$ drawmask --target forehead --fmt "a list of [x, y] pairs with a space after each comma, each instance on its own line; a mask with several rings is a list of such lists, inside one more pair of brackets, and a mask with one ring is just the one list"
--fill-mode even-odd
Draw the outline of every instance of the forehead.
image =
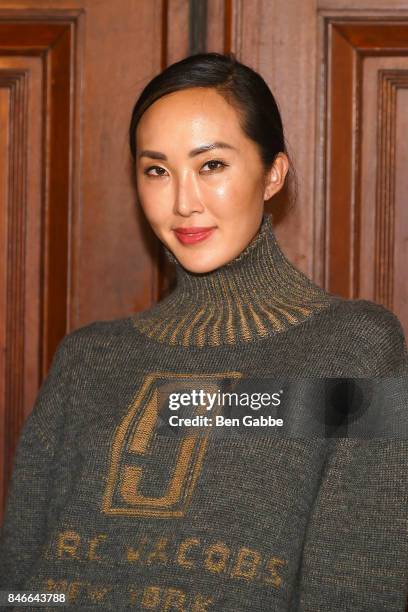
[[213, 88], [192, 88], [165, 95], [150, 106], [141, 118], [137, 130], [137, 139], [138, 143], [153, 139], [158, 142], [177, 137], [178, 140], [188, 140], [193, 141], [203, 138], [231, 138], [238, 140], [246, 137], [241, 127], [237, 110], [230, 104]]

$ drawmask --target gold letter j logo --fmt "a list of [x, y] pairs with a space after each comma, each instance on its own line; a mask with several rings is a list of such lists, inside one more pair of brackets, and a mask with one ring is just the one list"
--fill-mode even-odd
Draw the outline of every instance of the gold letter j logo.
[[149, 488], [149, 483], [157, 473], [154, 466], [155, 460], [162, 474], [164, 457], [157, 456], [159, 447], [155, 433], [158, 423], [158, 405], [157, 388], [179, 384], [197, 389], [203, 386], [216, 392], [222, 380], [229, 378], [240, 378], [241, 374], [237, 372], [229, 372], [209, 374], [180, 374], [157, 372], [148, 375], [116, 430], [112, 445], [110, 463], [102, 509], [104, 513], [114, 515], [127, 515], [151, 517], [182, 517], [186, 512], [204, 461], [209, 434], [202, 435], [192, 433], [170, 441], [177, 450], [165, 482], [161, 482], [163, 491], [160, 495], [150, 496], [143, 493], [143, 488]]

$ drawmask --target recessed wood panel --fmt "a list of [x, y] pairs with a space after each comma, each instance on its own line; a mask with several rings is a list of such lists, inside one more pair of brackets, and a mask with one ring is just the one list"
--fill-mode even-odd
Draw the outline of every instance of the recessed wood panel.
[[383, 304], [398, 314], [408, 333], [408, 319], [406, 290], [397, 289], [405, 286], [406, 281], [401, 258], [406, 251], [408, 228], [404, 211], [402, 160], [407, 158], [408, 150], [404, 133], [396, 127], [406, 125], [407, 115], [401, 96], [407, 87], [408, 53], [408, 19], [393, 23], [360, 19], [335, 18], [325, 17], [325, 52], [327, 75], [325, 83], [327, 118], [326, 132], [325, 217], [326, 254], [325, 283], [332, 292], [348, 297], [363, 297]]
[[38, 236], [39, 225], [38, 218], [41, 213], [41, 156], [32, 153], [42, 149], [41, 111], [42, 99], [42, 70], [40, 57], [17, 57], [0, 58], [0, 90], [2, 99], [1, 128], [2, 139], [0, 158], [2, 193], [0, 201], [0, 241], [4, 256], [0, 257], [1, 325], [0, 343], [2, 359], [0, 371], [1, 409], [1, 419], [7, 435], [1, 436], [0, 452], [3, 464], [3, 476], [6, 480], [11, 474], [11, 459], [19, 432], [38, 391], [39, 369], [38, 354], [39, 350], [40, 294], [40, 266]]
[[1, 367], [1, 415], [5, 434], [1, 437], [0, 450], [3, 461], [3, 477], [6, 483], [10, 477], [14, 450], [22, 424], [30, 411], [59, 340], [66, 333], [68, 298], [70, 208], [72, 204], [72, 169], [71, 158], [74, 79], [72, 67], [73, 63], [75, 16], [71, 15], [61, 24], [59, 12], [55, 24], [49, 14], [43, 21], [26, 13], [14, 14], [1, 11], [0, 16], [0, 88], [3, 92], [2, 119], [3, 146], [1, 160], [3, 183], [1, 207], [2, 231], [6, 255], [1, 261], [1, 354], [7, 356]]
[[[1, 285], [5, 298], [0, 309], [5, 331], [2, 345], [7, 347], [8, 406], [25, 405], [24, 415], [28, 414], [27, 407], [34, 401], [41, 375], [40, 355], [41, 255], [40, 240], [43, 191], [42, 180], [43, 146], [43, 89], [44, 85], [42, 60], [40, 56], [9, 56], [0, 58], [0, 87], [9, 91], [9, 101], [7, 117], [3, 116], [1, 128], [9, 135], [9, 148], [3, 152], [0, 163], [3, 175], [7, 177], [7, 191], [1, 202], [5, 227], [5, 257], [0, 259], [5, 271]], [[6, 377], [0, 386], [6, 387]]]
[[[60, 23], [61, 13], [57, 15], [54, 24], [50, 13], [41, 21], [28, 13], [20, 13], [13, 18], [9, 12], [0, 13], [0, 52], [3, 56], [3, 68], [7, 65], [6, 58], [11, 55], [40, 57], [42, 64], [43, 91], [41, 105], [37, 108], [38, 117], [44, 117], [42, 138], [36, 149], [44, 161], [40, 169], [42, 185], [41, 236], [42, 279], [43, 292], [41, 296], [42, 324], [40, 345], [38, 349], [41, 355], [41, 370], [46, 371], [59, 340], [66, 333], [69, 289], [68, 284], [69, 273], [68, 268], [69, 216], [72, 205], [72, 165], [71, 148], [73, 133], [72, 119], [74, 115], [73, 101], [75, 90], [74, 65], [76, 14], [65, 15], [65, 22]], [[22, 143], [21, 159], [27, 155], [26, 143]], [[26, 175], [19, 184], [23, 189], [27, 180]], [[31, 16], [33, 22], [27, 23]], [[18, 198], [19, 203], [25, 199]]]
[[405, 201], [406, 175], [408, 148], [403, 137], [408, 118], [408, 106], [403, 104], [408, 90], [408, 57], [369, 57], [364, 59], [363, 91], [368, 94], [363, 96], [362, 109], [362, 138], [361, 142], [362, 156], [361, 192], [362, 234], [360, 260], [360, 291], [362, 295], [371, 297], [397, 313], [406, 329], [408, 329], [406, 272], [408, 227]]

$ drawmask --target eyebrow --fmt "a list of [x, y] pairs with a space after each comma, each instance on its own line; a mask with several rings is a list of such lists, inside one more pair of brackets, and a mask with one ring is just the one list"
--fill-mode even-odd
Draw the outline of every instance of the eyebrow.
[[[217, 142], [206, 144], [191, 150], [188, 155], [191, 158], [196, 156], [207, 151], [215, 149], [226, 149], [237, 150], [233, 146], [225, 142], [217, 141]], [[167, 160], [167, 156], [163, 153], [157, 151], [147, 150], [142, 150], [139, 155], [139, 157], [148, 157], [154, 159], [163, 160]]]

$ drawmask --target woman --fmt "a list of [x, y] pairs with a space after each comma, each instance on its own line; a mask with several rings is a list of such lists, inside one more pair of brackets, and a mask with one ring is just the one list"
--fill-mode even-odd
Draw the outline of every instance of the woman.
[[181, 390], [221, 390], [226, 380], [277, 377], [387, 377], [403, 373], [407, 350], [400, 324], [392, 312], [367, 300], [344, 300], [315, 285], [284, 258], [263, 205], [284, 187], [289, 167], [281, 119], [274, 97], [261, 77], [229, 56], [201, 53], [170, 66], [148, 84], [134, 107], [130, 129], [130, 144], [135, 163], [138, 196], [145, 215], [176, 268], [177, 284], [173, 292], [151, 310], [114, 321], [99, 321], [68, 334], [61, 343], [33, 411], [25, 425], [17, 454], [2, 540], [1, 589], [66, 592], [73, 609], [99, 604], [102, 609], [179, 610], [334, 611], [403, 610], [406, 572], [405, 501], [406, 443], [266, 435], [217, 436], [204, 427], [185, 436], [165, 428], [157, 407], [164, 396], [181, 399]]

